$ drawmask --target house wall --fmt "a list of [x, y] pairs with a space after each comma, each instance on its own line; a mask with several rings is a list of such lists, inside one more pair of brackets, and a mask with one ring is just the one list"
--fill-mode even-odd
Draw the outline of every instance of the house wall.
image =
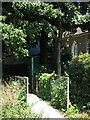
[[82, 52], [83, 53], [87, 53], [87, 46], [88, 40], [90, 43], [90, 33], [85, 33], [87, 34], [84, 34], [72, 36], [68, 38], [64, 38], [63, 41], [65, 45], [67, 48], [68, 53], [71, 53], [72, 55], [72, 45], [74, 41], [76, 41], [78, 48], [78, 55]]

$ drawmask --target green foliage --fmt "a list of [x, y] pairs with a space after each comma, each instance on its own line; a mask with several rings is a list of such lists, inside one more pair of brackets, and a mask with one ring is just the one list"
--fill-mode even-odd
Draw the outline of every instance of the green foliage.
[[77, 106], [75, 105], [73, 106], [71, 106], [71, 107], [67, 109], [66, 113], [69, 118], [77, 118], [77, 115], [79, 111]]
[[54, 78], [56, 76], [55, 73], [47, 74], [49, 73], [42, 73], [39, 78], [40, 84], [40, 93], [39, 93], [42, 98], [46, 100], [50, 100], [51, 98], [51, 90], [52, 90], [51, 86], [51, 82]]
[[[21, 2], [16, 2], [13, 4], [14, 8], [15, 9], [16, 9], [22, 12], [24, 16], [28, 17], [29, 16], [31, 15], [32, 17], [32, 15], [38, 17], [38, 18], [43, 17], [45, 20], [45, 18], [48, 19], [59, 18], [59, 20], [62, 15], [61, 11], [60, 11], [57, 9], [53, 9], [53, 5], [52, 5], [48, 3], [40, 2], [36, 3], [30, 2], [23, 2], [25, 3]], [[26, 13], [27, 11], [27, 15]]]
[[[12, 83], [8, 84], [2, 86], [2, 90], [3, 94], [2, 95], [2, 100], [3, 98], [2, 104], [0, 104], [1, 111], [0, 112], [0, 120], [6, 118], [10, 119], [11, 118], [38, 118], [38, 116], [36, 116], [33, 112], [32, 114], [30, 106], [28, 106], [25, 100], [26, 94], [25, 96], [26, 92], [26, 88], [25, 90], [26, 85], [25, 84], [21, 85], [20, 84], [20, 83], [16, 81], [12, 81]], [[24, 96], [24, 100], [23, 98]]]
[[42, 73], [40, 77], [39, 76], [40, 84], [40, 94], [39, 92], [40, 97], [46, 100], [49, 100], [53, 106], [54, 106], [61, 109], [65, 109], [66, 108], [67, 100], [66, 102], [67, 94], [67, 82], [65, 78], [66, 77], [59, 77], [54, 73], [49, 74], [47, 73]]
[[39, 65], [39, 68], [37, 68], [34, 70], [34, 74], [38, 74], [39, 76], [43, 74], [41, 73], [52, 73], [52, 69], [47, 65]]
[[82, 119], [90, 119], [90, 112], [89, 114], [90, 111], [87, 112], [87, 111], [82, 112], [80, 111], [78, 106], [75, 104], [74, 105], [68, 108], [65, 113], [68, 118], [70, 118], [70, 120], [77, 119], [75, 118]]
[[[36, 42], [40, 40], [42, 28], [48, 37], [48, 46], [53, 46], [53, 44], [52, 40], [54, 36], [55, 26], [56, 28], [56, 32], [58, 28], [59, 29], [60, 25], [59, 27], [60, 20], [62, 23], [62, 28], [64, 31], [67, 30], [71, 31], [75, 24], [83, 24], [88, 21], [88, 16], [86, 16], [86, 9], [85, 7], [85, 12], [80, 12], [82, 11], [81, 9], [79, 10], [77, 5], [74, 5], [77, 3], [67, 2], [57, 2], [53, 3], [37, 2], [13, 2], [7, 3], [3, 2], [2, 7], [3, 7], [2, 12], [3, 16], [5, 16], [1, 19], [6, 23], [11, 25], [10, 26], [6, 25], [3, 26], [7, 26], [6, 27], [4, 31], [5, 32], [4, 34], [2, 30], [4, 43], [5, 49], [4, 47], [5, 51], [3, 53], [11, 55], [20, 56], [28, 56], [28, 49], [34, 45], [35, 43]], [[86, 5], [86, 7], [90, 7], [88, 6]], [[14, 27], [12, 27], [13, 24]], [[88, 3], [83, 3], [86, 4]], [[12, 28], [14, 29], [9, 29]], [[26, 37], [24, 36], [27, 35]], [[15, 26], [15, 30], [14, 28]], [[9, 37], [10, 35], [10, 39]], [[11, 24], [12, 22], [12, 25]]]
[[12, 106], [13, 105], [9, 104], [5, 103], [7, 104], [2, 105], [2, 118], [25, 118], [32, 117], [31, 114], [31, 112], [29, 108], [26, 104], [27, 103], [23, 103], [21, 106], [20, 104]]
[[64, 76], [60, 76], [62, 77], [58, 77], [57, 79], [53, 80], [52, 85], [51, 98], [51, 104], [55, 106], [57, 107], [55, 108], [66, 109], [67, 103], [67, 81]]
[[[71, 18], [71, 23], [74, 24], [81, 24], [87, 22], [88, 22], [89, 19], [88, 16], [84, 15], [83, 16], [81, 12], [80, 14], [80, 12], [76, 6], [74, 5], [76, 4], [70, 3], [66, 3], [65, 5], [67, 6], [68, 10], [68, 14]], [[71, 15], [70, 16], [70, 14], [71, 14]]]
[[13, 28], [15, 27], [11, 24], [9, 25], [4, 23], [0, 23], [0, 25], [2, 29], [2, 42], [4, 49], [3, 53], [4, 55], [3, 54], [4, 58], [6, 55], [13, 55], [17, 57], [29, 56], [28, 55], [27, 44], [25, 39], [26, 35], [22, 32], [24, 31], [16, 28]]
[[[33, 47], [34, 46], [36, 42], [40, 40], [41, 34], [42, 29], [44, 29], [44, 31], [48, 36], [49, 39], [53, 38], [54, 32], [53, 32], [55, 28], [47, 21], [43, 20], [39, 21], [37, 18], [37, 21], [32, 21], [34, 22], [29, 23], [26, 21], [24, 21], [20, 22], [22, 27], [23, 30], [24, 28], [24, 31], [27, 35], [28, 40], [26, 41], [29, 41], [29, 47]], [[47, 43], [51, 43], [51, 41], [50, 41]], [[20, 24], [19, 25], [20, 27]]]
[[[42, 27], [44, 30], [44, 32], [48, 34], [48, 38], [50, 39], [52, 38], [54, 33], [54, 29], [50, 22], [49, 21], [49, 20], [53, 21], [53, 19], [55, 20], [57, 16], [58, 19], [61, 15], [61, 13], [58, 9], [54, 9], [53, 6], [54, 5], [50, 5], [46, 3], [39, 3], [23, 2], [25, 3], [21, 2], [14, 2], [16, 3], [12, 3], [12, 5], [10, 9], [10, 4], [6, 4], [6, 5], [5, 7], [3, 3], [3, 10], [5, 9], [6, 11], [7, 12], [3, 11], [4, 16], [5, 14], [6, 16], [6, 22], [5, 20], [6, 24], [8, 21], [8, 24], [12, 23], [15, 27], [23, 30], [24, 34], [26, 34], [27, 35], [25, 39], [27, 41], [28, 45], [27, 47], [30, 49], [30, 47], [34, 46], [36, 42], [40, 40], [41, 33]], [[7, 9], [9, 9], [8, 13], [7, 10]], [[7, 14], [10, 12], [10, 15]], [[53, 44], [51, 42], [51, 41], [49, 43]], [[12, 18], [13, 20], [9, 19]], [[10, 10], [11, 8], [12, 10], [12, 11]], [[14, 10], [14, 14], [13, 12]], [[14, 47], [15, 49], [15, 46]]]
[[[62, 23], [67, 24], [71, 25], [69, 26], [76, 24], [82, 24], [86, 22], [88, 22], [89, 19], [87, 15], [86, 14], [86, 10], [87, 12], [86, 8], [83, 15], [81, 11], [82, 8], [82, 6], [80, 10], [80, 8], [78, 8], [77, 4], [71, 2], [57, 3], [53, 3], [53, 4], [41, 2], [35, 3], [27, 2], [21, 3], [23, 2], [18, 2], [13, 4], [15, 10], [16, 10], [22, 13], [22, 18], [23, 16], [27, 18], [28, 18], [28, 16], [33, 15], [33, 17], [29, 17], [31, 20], [35, 17], [38, 17], [40, 20], [40, 18], [42, 19], [43, 18], [54, 24], [56, 23], [53, 23], [59, 20], [62, 18]], [[88, 7], [90, 7], [86, 4], [88, 3], [84, 4]], [[52, 21], [54, 20], [54, 22], [51, 22]], [[57, 26], [58, 28], [58, 23]]]
[[90, 109], [90, 102], [87, 103], [87, 108]]
[[68, 71], [70, 78], [70, 95], [72, 103], [77, 103], [81, 105], [82, 107], [84, 106], [88, 106], [86, 105], [88, 101], [89, 103], [90, 101], [90, 93], [89, 95], [90, 91], [90, 86], [89, 88], [90, 84], [90, 54], [82, 54], [72, 59], [72, 61], [71, 61], [69, 66]]
[[[33, 46], [35, 42], [39, 41], [42, 35], [42, 28], [45, 33], [47, 37], [48, 36], [46, 40], [48, 40], [48, 46], [52, 46], [56, 45], [56, 48], [58, 48], [59, 48], [57, 43], [59, 39], [55, 40], [55, 44], [53, 41], [54, 35], [54, 31], [57, 31], [57, 29], [62, 31], [62, 32], [67, 30], [72, 32], [73, 31], [74, 33], [74, 29], [82, 24], [82, 25], [87, 22], [88, 22], [89, 18], [86, 14], [86, 10], [87, 10], [88, 6], [85, 8], [85, 12], [83, 13], [80, 8], [79, 9], [77, 5], [74, 5], [79, 3], [67, 2], [58, 2], [52, 3], [53, 2], [48, 3], [40, 2], [33, 3], [35, 2], [15, 2], [11, 3], [3, 3], [3, 15], [7, 16], [6, 17], [6, 21], [4, 22], [9, 24], [12, 23], [14, 27], [18, 29], [22, 29], [24, 33], [25, 34], [27, 35], [25, 40], [27, 41], [28, 45], [27, 45], [24, 47], [22, 40], [19, 45], [18, 41], [20, 40], [17, 41], [13, 39], [18, 45], [14, 44], [13, 48], [12, 46], [13, 42], [10, 42], [10, 45], [8, 45], [12, 47], [6, 47], [8, 46], [4, 45], [6, 51], [2, 52], [4, 53], [17, 56], [28, 56], [28, 50]], [[58, 55], [59, 56], [58, 58], [60, 58], [60, 56], [58, 53], [59, 50], [57, 49], [56, 54], [57, 56], [54, 58], [58, 59], [57, 58]], [[59, 62], [56, 59], [57, 66], [61, 67], [60, 66]], [[85, 24], [84, 28], [86, 26]], [[22, 47], [23, 45], [24, 49]], [[43, 37], [42, 40], [43, 42]], [[85, 4], [87, 4], [86, 2]], [[60, 25], [61, 23], [61, 27]], [[55, 29], [56, 26], [56, 30]], [[19, 38], [18, 36], [17, 38]], [[12, 41], [11, 39], [10, 41]]]
[[43, 73], [47, 73], [47, 68], [43, 65], [40, 66], [39, 74], [40, 76], [40, 72], [42, 74]]
[[26, 88], [27, 84], [26, 86], [26, 80], [22, 80], [24, 81], [23, 84], [22, 89], [19, 96], [18, 95], [18, 99], [22, 105], [23, 102], [26, 102]]
[[[80, 25], [78, 26], [82, 25], [81, 26], [88, 22], [89, 20], [90, 22], [89, 16], [87, 14], [87, 9], [89, 9], [90, 7], [88, 6], [90, 6], [88, 2], [87, 3], [83, 2], [80, 2], [80, 6], [79, 8], [79, 3], [77, 2], [61, 2], [57, 3], [59, 2], [53, 2], [55, 3], [51, 3], [56, 7], [54, 8], [60, 8], [62, 13], [63, 13], [63, 16], [61, 17], [62, 25], [64, 31], [68, 30], [69, 31], [73, 30], [73, 27], [75, 30], [75, 24], [76, 26]], [[85, 26], [84, 25], [83, 29], [87, 28]]]

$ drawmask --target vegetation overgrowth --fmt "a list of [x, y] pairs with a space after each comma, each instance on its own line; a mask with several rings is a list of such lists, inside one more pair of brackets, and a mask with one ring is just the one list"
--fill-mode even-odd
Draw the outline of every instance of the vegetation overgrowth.
[[90, 54], [82, 54], [78, 56], [73, 58], [70, 63], [68, 68], [68, 72], [70, 77], [70, 99], [72, 103], [73, 104], [77, 104], [79, 108], [83, 111], [84, 110], [90, 109]]
[[[52, 65], [54, 62], [54, 68], [58, 74], [59, 76], [61, 73], [61, 55], [60, 51], [64, 48], [60, 48], [61, 44], [61, 37], [59, 36], [62, 36], [63, 32], [69, 31], [71, 33], [69, 34], [74, 34], [75, 31], [78, 26], [82, 28], [83, 32], [85, 30], [89, 30], [89, 26], [90, 22], [89, 15], [88, 11], [90, 7], [89, 3], [81, 2], [83, 3], [77, 2], [60, 2], [42, 3], [44, 2], [39, 3], [25, 2], [26, 3], [20, 2], [15, 2], [17, 3], [11, 2], [3, 2], [2, 5], [2, 15], [0, 18], [0, 24], [2, 28], [2, 33], [3, 57], [5, 58], [8, 56], [14, 56], [18, 58], [24, 57], [26, 56], [30, 56], [29, 52], [31, 47], [35, 47], [36, 43], [40, 41], [40, 64], [48, 64], [48, 48], [52, 49], [50, 53], [52, 57]], [[89, 110], [90, 108], [90, 93], [89, 95], [90, 87], [90, 57], [86, 55], [82, 55], [81, 57], [77, 57], [72, 60], [68, 69], [70, 77], [70, 98], [72, 105], [77, 104], [78, 109], [82, 110]], [[44, 73], [40, 79], [41, 89], [40, 93], [42, 98], [51, 100], [53, 104], [60, 107], [61, 109], [65, 104], [64, 105], [65, 98], [59, 95], [65, 95], [66, 91], [62, 93], [62, 90], [65, 90], [64, 80], [61, 84], [61, 81], [57, 80], [58, 82], [53, 83], [53, 85], [51, 84], [53, 80], [53, 75], [45, 74]], [[14, 110], [14, 104], [12, 103], [12, 98], [11, 96], [9, 97], [11, 98], [7, 97], [8, 101], [11, 101], [10, 103], [5, 102], [1, 105], [8, 104], [1, 110], [5, 110], [1, 116], [8, 116], [7, 109], [12, 110], [8, 113], [10, 117], [14, 115], [16, 115], [17, 111], [16, 112], [17, 109]], [[17, 102], [18, 100], [17, 105], [19, 104], [19, 112], [24, 110], [21, 106], [25, 105], [25, 95], [23, 90], [21, 90]], [[76, 107], [74, 106], [69, 109], [67, 113], [76, 113], [78, 112]], [[15, 90], [14, 93], [10, 87], [8, 94], [7, 91], [9, 90], [5, 90], [5, 96], [9, 96], [9, 92], [13, 93], [12, 95], [14, 95]], [[16, 96], [15, 94], [15, 99], [16, 99], [17, 94]], [[59, 35], [58, 37], [58, 33], [59, 31]], [[2, 99], [5, 100], [7, 99]]]
[[67, 117], [71, 119], [69, 120], [73, 120], [74, 118], [77, 119], [75, 118], [79, 119], [83, 120], [81, 119], [85, 119], [89, 120], [90, 118], [90, 110], [84, 111], [86, 110], [82, 111], [84, 112], [80, 111], [79, 107], [75, 104], [74, 105], [70, 107], [64, 112]]
[[66, 101], [67, 97], [67, 82], [65, 78], [65, 77], [62, 76], [62, 77], [57, 76], [54, 72], [52, 73], [44, 73], [40, 74], [39, 80], [40, 82], [40, 89], [39, 94], [42, 99], [50, 101], [52, 105], [56, 107], [56, 108], [65, 109], [66, 109], [67, 105], [67, 99]]
[[48, 64], [48, 53], [51, 54], [52, 58], [50, 59], [52, 59], [51, 63], [54, 64], [54, 69], [58, 73], [56, 74], [61, 75], [61, 51], [65, 49], [66, 48], [61, 45], [62, 41], [61, 37], [63, 34], [66, 38], [68, 31], [68, 35], [70, 36], [75, 33], [77, 27], [81, 27], [83, 31], [85, 30], [89, 30], [90, 19], [89, 18], [89, 12], [90, 4], [87, 2], [45, 2], [35, 2], [37, 3], [31, 2], [3, 2], [2, 5], [2, 16], [0, 17], [0, 21], [2, 21], [0, 24], [2, 28], [2, 33], [3, 57], [7, 58], [6, 57], [11, 55], [15, 57], [19, 58], [27, 56], [27, 57], [31, 56], [30, 50], [33, 46], [34, 48], [39, 41], [40, 43], [40, 60], [41, 64]]
[[56, 108], [60, 109], [61, 110], [70, 118], [86, 118], [90, 119], [90, 92], [89, 88], [90, 82], [90, 55], [88, 54], [81, 54], [78, 56], [73, 58], [69, 63], [68, 72], [70, 79], [70, 87], [69, 91], [70, 95], [70, 105], [68, 109], [66, 109], [67, 86], [67, 82], [65, 82], [65, 76], [61, 77], [59, 77], [54, 73], [40, 73], [39, 79], [40, 83], [40, 89], [39, 93], [40, 97], [46, 100], [50, 101], [51, 105], [52, 105]]
[[6, 118], [8, 119], [13, 118], [37, 118], [38, 120], [39, 116], [38, 116], [33, 113], [32, 114], [31, 107], [27, 105], [26, 100], [26, 86], [25, 82], [23, 85], [20, 85], [22, 84], [16, 81], [13, 81], [7, 84], [7, 83], [2, 84], [4, 83], [2, 83], [1, 88], [2, 88], [1, 93], [0, 108], [0, 120]]

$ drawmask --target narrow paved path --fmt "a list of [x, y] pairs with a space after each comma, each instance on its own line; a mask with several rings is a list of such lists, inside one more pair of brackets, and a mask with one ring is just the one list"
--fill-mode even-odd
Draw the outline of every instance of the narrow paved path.
[[41, 99], [35, 95], [33, 94], [28, 94], [28, 100], [27, 98], [28, 105], [32, 106], [31, 109], [33, 113], [34, 111], [34, 113], [42, 116], [42, 118], [65, 118], [64, 115], [63, 115], [56, 109], [55, 109], [46, 102]]

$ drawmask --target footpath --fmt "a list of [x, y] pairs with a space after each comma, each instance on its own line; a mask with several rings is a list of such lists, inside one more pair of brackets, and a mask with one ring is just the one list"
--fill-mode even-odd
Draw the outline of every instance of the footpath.
[[41, 116], [41, 118], [60, 118], [58, 119], [62, 118], [60, 119], [64, 118], [66, 119], [62, 119], [65, 120], [67, 119], [65, 118], [64, 115], [63, 116], [61, 112], [60, 114], [60, 110], [59, 112], [58, 110], [53, 108], [53, 107], [48, 104], [50, 103], [48, 103], [45, 101], [44, 101], [35, 95], [33, 94], [28, 94], [28, 98], [27, 101], [28, 105], [32, 106], [31, 109], [31, 111], [35, 113], [36, 114]]

